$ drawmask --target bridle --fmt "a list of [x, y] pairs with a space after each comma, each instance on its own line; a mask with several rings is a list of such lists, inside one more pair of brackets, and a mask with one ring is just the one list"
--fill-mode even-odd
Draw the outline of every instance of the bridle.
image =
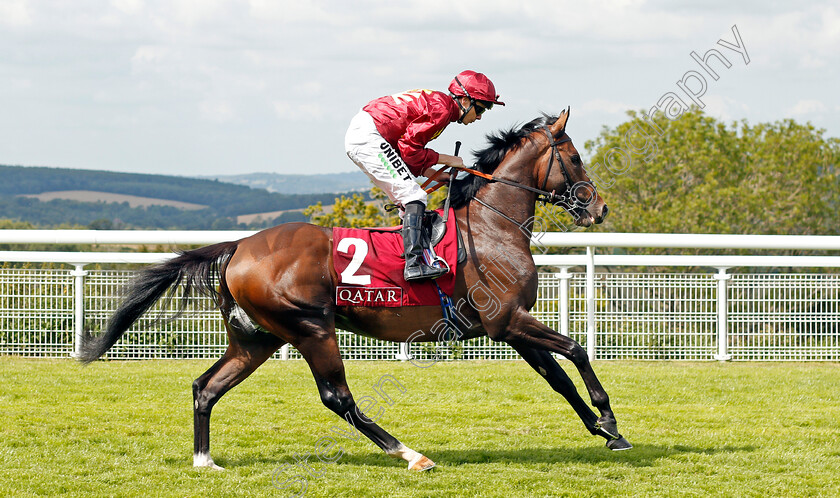
[[[560, 139], [555, 139], [548, 126], [543, 124], [543, 129], [548, 139], [551, 152], [547, 169], [542, 185], [539, 189], [517, 182], [469, 169], [464, 169], [469, 173], [485, 178], [492, 182], [501, 183], [532, 192], [537, 194], [536, 201], [546, 204], [559, 204], [568, 210], [573, 204], [571, 191], [575, 186], [560, 153], [558, 146], [572, 139], [563, 132]], [[555, 190], [550, 192], [545, 190], [555, 158], [560, 166], [564, 177], [564, 190], [562, 194], [558, 195]], [[521, 226], [521, 223], [506, 215], [494, 207], [486, 203], [477, 197], [473, 197], [475, 201], [516, 225]], [[592, 182], [587, 182], [590, 186]]]
[[[559, 151], [559, 145], [572, 140], [563, 130], [560, 139], [556, 140], [547, 125], [543, 125], [542, 130], [547, 136], [551, 153], [545, 176], [541, 188], [537, 188], [504, 178], [499, 177], [470, 168], [452, 167], [450, 173], [449, 194], [457, 176], [454, 171], [462, 171], [487, 180], [492, 183], [501, 183], [538, 194], [536, 200], [545, 204], [559, 204], [568, 211], [574, 204], [572, 191], [577, 184], [573, 184], [571, 177]], [[548, 192], [546, 188], [555, 159], [560, 165], [564, 179], [564, 192], [558, 195], [555, 190]], [[506, 215], [494, 207], [486, 203], [477, 197], [472, 197], [475, 201], [516, 225], [522, 224]], [[421, 187], [425, 189], [446, 168], [442, 168], [434, 173]], [[430, 194], [445, 184], [439, 183], [433, 187], [425, 190]], [[445, 206], [448, 211], [449, 197], [448, 193]], [[589, 185], [595, 190], [591, 182], [584, 182]], [[460, 147], [460, 142], [456, 145]]]
[[[547, 125], [543, 125], [543, 129], [549, 141], [549, 146], [552, 150], [549, 160], [547, 171], [540, 191], [544, 192], [550, 175], [555, 157], [561, 167], [564, 178], [565, 192], [568, 192], [572, 187], [571, 177], [561, 156], [558, 147], [561, 144], [572, 140], [563, 130], [560, 141], [555, 139]], [[550, 201], [555, 197], [554, 191], [552, 191]], [[541, 200], [538, 195], [538, 201], [546, 202], [546, 200]]]
[[552, 153], [549, 158], [549, 162], [541, 188], [535, 188], [521, 183], [478, 171], [478, 170], [467, 168], [456, 168], [460, 171], [464, 171], [470, 174], [484, 178], [492, 182], [496, 182], [501, 183], [532, 192], [537, 194], [537, 201], [545, 203], [553, 203], [557, 200], [566, 200], [566, 196], [556, 194], [556, 190], [550, 191], [546, 190], [547, 183], [555, 160], [560, 164], [564, 178], [564, 194], [572, 188], [572, 181], [571, 177], [559, 151], [558, 146], [564, 143], [572, 141], [570, 137], [563, 132], [560, 139], [556, 141], [547, 125], [543, 125], [543, 130], [547, 137], [549, 142], [549, 147]]

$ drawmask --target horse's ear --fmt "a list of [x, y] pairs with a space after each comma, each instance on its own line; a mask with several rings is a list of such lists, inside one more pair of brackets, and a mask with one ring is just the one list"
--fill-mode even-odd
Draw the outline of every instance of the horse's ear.
[[567, 109], [563, 110], [556, 121], [551, 127], [551, 131], [554, 136], [558, 136], [565, 129], [570, 113], [570, 107], [567, 107]]

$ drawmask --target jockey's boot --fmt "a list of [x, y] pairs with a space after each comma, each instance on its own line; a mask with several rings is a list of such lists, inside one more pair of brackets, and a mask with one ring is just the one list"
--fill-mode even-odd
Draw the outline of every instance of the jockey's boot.
[[412, 281], [437, 278], [449, 272], [446, 268], [437, 268], [427, 265], [423, 258], [423, 250], [429, 248], [429, 239], [424, 236], [422, 227], [425, 208], [424, 204], [418, 201], [406, 203], [403, 223], [402, 234], [404, 245], [405, 264], [404, 277], [406, 281]]

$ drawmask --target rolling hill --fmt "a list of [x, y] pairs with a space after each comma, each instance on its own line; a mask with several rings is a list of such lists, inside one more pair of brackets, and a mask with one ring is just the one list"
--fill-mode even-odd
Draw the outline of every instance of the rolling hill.
[[[0, 182], [0, 218], [31, 223], [37, 226], [80, 225], [101, 228], [225, 229], [234, 228], [261, 228], [288, 221], [301, 221], [305, 218], [298, 210], [319, 202], [331, 205], [337, 195], [332, 193], [284, 194], [215, 180], [163, 175], [152, 175], [42, 167], [0, 166], [0, 174], [5, 181]], [[279, 212], [275, 217], [254, 217], [250, 224], [237, 223], [237, 216]]]
[[355, 172], [307, 175], [293, 175], [270, 173], [253, 173], [237, 175], [211, 176], [205, 178], [266, 190], [273, 192], [289, 194], [316, 194], [340, 192], [367, 192], [370, 188], [370, 179], [360, 171]]

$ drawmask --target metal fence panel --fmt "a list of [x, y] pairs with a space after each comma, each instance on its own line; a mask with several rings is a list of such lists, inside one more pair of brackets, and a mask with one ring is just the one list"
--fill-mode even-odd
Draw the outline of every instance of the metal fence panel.
[[840, 360], [840, 275], [803, 274], [799, 275], [759, 274], [740, 275], [735, 273], [729, 283], [729, 352], [734, 360]]
[[[717, 351], [717, 280], [712, 273], [597, 273], [595, 293], [596, 321], [596, 357], [602, 359], [685, 360], [713, 360]], [[735, 274], [727, 283], [728, 350], [733, 360], [796, 360], [837, 361], [840, 356], [840, 275], [830, 274]], [[68, 357], [74, 350], [74, 276], [67, 269], [0, 269], [0, 354], [34, 357]], [[225, 350], [227, 341], [221, 316], [208, 298], [189, 298], [185, 314], [172, 321], [158, 320], [173, 314], [180, 297], [177, 293], [172, 301], [162, 300], [134, 325], [106, 356], [112, 359], [192, 358], [218, 358]], [[540, 273], [538, 299], [532, 311], [536, 318], [558, 332], [566, 320], [570, 336], [586, 348], [585, 273], [569, 273], [566, 279], [555, 273]], [[133, 271], [89, 270], [84, 278], [85, 327], [95, 334], [103, 329]], [[432, 344], [413, 344], [409, 352], [420, 361], [466, 359], [518, 359], [518, 354], [507, 345], [483, 337], [450, 345]], [[343, 358], [360, 360], [395, 359], [402, 353], [400, 345], [340, 331], [336, 332]], [[292, 347], [286, 352], [287, 358], [301, 358]], [[568, 291], [567, 307], [559, 298]]]
[[73, 281], [66, 270], [34, 269], [0, 269], [0, 354], [9, 354], [30, 357], [68, 357], [73, 351]]
[[[194, 296], [187, 298], [185, 313], [172, 320], [166, 319], [173, 317], [183, 296], [178, 288], [171, 300], [162, 299], [137, 321], [109, 351], [105, 357], [112, 359], [155, 359], [176, 358], [191, 359], [220, 357], [226, 348], [227, 340], [221, 315], [213, 308], [211, 299]], [[104, 330], [107, 320], [116, 308], [124, 286], [130, 279], [134, 272], [125, 271], [99, 270], [88, 272], [85, 283], [85, 326], [95, 335]]]
[[[711, 360], [716, 350], [716, 282], [710, 274], [598, 273], [596, 277], [595, 301], [597, 330], [596, 347], [597, 359], [682, 360]], [[571, 280], [570, 301], [572, 326], [570, 335], [585, 347], [586, 343], [585, 274], [575, 274]]]

